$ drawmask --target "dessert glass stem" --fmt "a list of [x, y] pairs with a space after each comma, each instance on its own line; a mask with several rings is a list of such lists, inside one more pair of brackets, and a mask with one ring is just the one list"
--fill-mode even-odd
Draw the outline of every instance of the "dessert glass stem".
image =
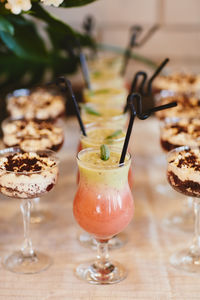
[[97, 239], [97, 260], [95, 262], [95, 268], [98, 269], [101, 274], [102, 270], [103, 272], [111, 266], [111, 264], [109, 260], [108, 247], [108, 240], [104, 241], [98, 241]]
[[194, 255], [200, 255], [200, 200], [199, 198], [195, 198], [193, 199], [194, 211], [195, 220], [194, 227], [194, 235], [193, 242], [190, 248], [191, 253]]
[[39, 209], [40, 199], [39, 197], [35, 198], [34, 197], [32, 204], [32, 211], [37, 212], [38, 212]]
[[21, 203], [21, 211], [23, 216], [24, 232], [24, 240], [23, 244], [21, 248], [22, 253], [24, 257], [33, 257], [34, 255], [34, 251], [32, 246], [32, 242], [30, 236], [30, 213], [32, 205], [32, 201], [28, 199], [23, 199]]

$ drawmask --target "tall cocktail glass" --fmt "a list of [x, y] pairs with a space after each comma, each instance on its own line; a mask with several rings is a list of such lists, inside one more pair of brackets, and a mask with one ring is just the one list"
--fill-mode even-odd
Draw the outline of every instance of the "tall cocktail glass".
[[118, 263], [110, 261], [108, 253], [108, 240], [123, 230], [130, 222], [133, 216], [134, 207], [132, 194], [128, 182], [128, 173], [131, 163], [131, 159], [128, 153], [124, 164], [119, 165], [121, 150], [110, 148], [110, 157], [107, 161], [103, 161], [100, 157], [100, 153], [99, 149], [88, 148], [79, 152], [77, 159], [80, 175], [80, 179], [77, 192], [74, 199], [73, 210], [74, 216], [78, 224], [87, 232], [94, 236], [97, 242], [98, 255], [96, 260], [94, 261], [79, 265], [76, 269], [77, 276], [91, 283], [98, 284], [109, 284], [118, 282], [125, 278], [127, 274], [125, 268]]
[[58, 176], [58, 160], [53, 151], [48, 150], [44, 151], [30, 152], [24, 152], [16, 148], [8, 148], [0, 151], [0, 192], [5, 195], [11, 198], [17, 198], [21, 200], [21, 211], [23, 216], [24, 232], [24, 241], [20, 250], [13, 253], [5, 258], [3, 262], [3, 266], [10, 271], [17, 273], [30, 274], [37, 273], [46, 269], [51, 265], [51, 259], [48, 255], [34, 251], [32, 244], [29, 227], [30, 223], [30, 214], [32, 203], [32, 199], [39, 197], [48, 192], [53, 188], [56, 183]]
[[[106, 124], [102, 125], [98, 124], [91, 124], [86, 127], [87, 136], [81, 135], [80, 144], [80, 149], [93, 148], [99, 148], [102, 144], [106, 144], [113, 147], [118, 148], [122, 150], [125, 138], [125, 131], [120, 129], [120, 127], [117, 127], [113, 124]], [[125, 245], [127, 241], [127, 237], [125, 233], [121, 233], [109, 240], [109, 249], [116, 249], [121, 247]], [[82, 245], [89, 247], [96, 250], [96, 240], [89, 234], [84, 232], [79, 234], [78, 238]], [[131, 190], [133, 186], [133, 175], [132, 166], [131, 166], [128, 173], [128, 180]]]

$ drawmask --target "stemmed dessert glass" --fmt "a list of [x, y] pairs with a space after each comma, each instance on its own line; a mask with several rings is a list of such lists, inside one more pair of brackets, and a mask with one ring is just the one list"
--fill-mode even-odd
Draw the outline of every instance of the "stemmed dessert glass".
[[78, 153], [77, 159], [80, 175], [80, 179], [78, 189], [74, 198], [73, 209], [74, 216], [79, 225], [96, 239], [97, 245], [97, 260], [79, 265], [76, 269], [76, 273], [78, 277], [90, 283], [97, 284], [110, 284], [118, 282], [125, 278], [127, 274], [125, 268], [118, 263], [110, 261], [108, 253], [108, 241], [114, 236], [123, 230], [130, 222], [133, 216], [133, 199], [128, 182], [128, 173], [131, 163], [131, 159], [128, 153], [124, 164], [119, 165], [119, 160], [121, 152], [119, 149], [110, 148], [111, 155], [108, 161], [101, 163], [100, 160], [99, 149], [88, 148], [83, 150]]
[[189, 248], [184, 249], [172, 255], [170, 259], [171, 264], [176, 268], [190, 272], [200, 272], [200, 147], [195, 147], [183, 146], [170, 151], [167, 158], [168, 163], [167, 172], [167, 177], [170, 184], [176, 191], [190, 197], [193, 197], [193, 203], [195, 220], [194, 224], [194, 237], [192, 242]]
[[[48, 122], [42, 121], [39, 122], [35, 121], [38, 125], [41, 131], [41, 136], [37, 131], [38, 128], [36, 126], [35, 132], [33, 127], [27, 129], [26, 133], [21, 134], [21, 130], [25, 130], [26, 126], [30, 120], [26, 120], [23, 118], [15, 118], [9, 117], [3, 121], [1, 127], [4, 135], [3, 140], [5, 147], [17, 147], [24, 151], [28, 151], [47, 150], [49, 149], [58, 152], [62, 146], [64, 141], [64, 136], [63, 131], [61, 125], [57, 122], [54, 124]], [[32, 199], [31, 216], [30, 222], [33, 224], [38, 224], [42, 222], [46, 221], [52, 218], [50, 212], [46, 210], [41, 210], [40, 205], [40, 198], [39, 197]], [[54, 130], [54, 134], [51, 134], [51, 136], [47, 135], [45, 128], [46, 125], [48, 130], [52, 128]], [[15, 122], [22, 122], [22, 129], [21, 126], [17, 132], [15, 126]]]
[[[179, 229], [185, 231], [192, 231], [194, 224], [193, 204], [193, 200], [192, 197], [187, 197], [183, 206], [181, 210], [174, 213], [165, 218], [163, 222], [165, 226], [174, 228]], [[183, 138], [179, 139], [178, 138], [178, 143], [182, 143], [182, 145], [176, 145], [172, 144], [165, 140], [170, 137], [166, 136], [166, 127], [170, 126], [171, 130], [170, 129], [170, 134], [172, 134], [172, 132], [177, 125], [178, 127], [178, 122], [184, 120], [188, 121], [184, 118], [185, 119], [179, 118], [167, 118], [161, 122], [160, 129], [160, 141], [162, 149], [165, 153], [166, 154], [171, 150], [185, 145], [188, 141], [188, 144], [192, 145], [197, 145], [197, 141], [195, 139], [189, 141]], [[165, 190], [167, 194], [167, 195], [171, 195], [166, 186]], [[174, 134], [174, 138], [171, 140], [175, 143], [177, 141], [173, 140], [178, 136]], [[175, 196], [174, 192], [172, 196]]]
[[33, 198], [39, 197], [48, 192], [53, 188], [56, 183], [58, 176], [58, 164], [59, 162], [53, 151], [48, 150], [33, 152], [24, 152], [16, 148], [8, 148], [0, 151], [0, 192], [5, 195], [11, 198], [17, 198], [21, 200], [21, 211], [23, 216], [24, 232], [24, 241], [20, 250], [13, 253], [5, 258], [3, 262], [3, 266], [10, 271], [17, 273], [28, 274], [38, 273], [48, 268], [52, 262], [49, 256], [40, 252], [36, 252], [33, 248], [29, 230], [30, 222], [30, 214]]

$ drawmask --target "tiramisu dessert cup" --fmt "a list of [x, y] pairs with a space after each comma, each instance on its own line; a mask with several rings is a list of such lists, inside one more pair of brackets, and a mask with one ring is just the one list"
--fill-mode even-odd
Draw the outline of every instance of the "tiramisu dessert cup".
[[153, 84], [153, 89], [155, 92], [159, 92], [163, 90], [168, 90], [173, 91], [177, 93], [189, 93], [193, 92], [195, 93], [199, 91], [200, 91], [200, 74], [196, 74], [186, 73], [176, 72], [178, 73], [173, 73], [169, 75], [158, 76], [154, 81]]
[[[173, 149], [178, 147], [187, 145], [192, 147], [196, 146], [200, 146], [200, 122], [199, 118], [195, 118], [191, 119], [187, 118], [178, 118], [174, 119], [167, 119], [162, 122], [161, 130], [160, 141], [162, 148], [166, 153]], [[192, 201], [191, 197], [187, 197], [187, 203], [183, 206], [183, 210], [177, 212], [165, 219], [165, 225], [185, 231], [192, 231], [194, 220], [193, 214]]]
[[5, 147], [15, 147], [19, 148], [24, 151], [31, 151], [46, 150], [46, 149], [54, 151], [59, 151], [63, 144], [64, 140], [64, 136], [63, 129], [59, 126], [55, 124], [50, 122], [33, 120], [28, 120], [21, 118], [16, 119], [14, 118], [7, 118], [2, 122], [3, 140]]
[[30, 220], [30, 214], [33, 198], [39, 197], [48, 192], [53, 188], [57, 181], [58, 175], [58, 160], [53, 151], [48, 150], [44, 151], [30, 152], [25, 152], [15, 148], [8, 148], [0, 151], [0, 192], [6, 196], [13, 198], [17, 198], [21, 200], [21, 211], [23, 216], [24, 230], [24, 241], [20, 250], [15, 252], [4, 259], [3, 264], [4, 267], [9, 270], [16, 273], [30, 274], [37, 273], [46, 269], [51, 265], [51, 259], [47, 255], [36, 251], [33, 248], [29, 230]]
[[167, 118], [195, 118], [200, 117], [200, 94], [189, 93], [187, 94], [178, 94], [172, 91], [163, 90], [158, 94], [155, 95], [155, 101], [156, 101], [158, 105], [162, 105], [175, 101], [177, 102], [177, 106], [170, 109], [164, 110], [157, 112], [156, 111], [156, 116], [161, 120], [163, 120]]
[[132, 194], [128, 182], [128, 172], [131, 162], [130, 154], [127, 154], [124, 164], [119, 165], [121, 150], [110, 148], [109, 156], [102, 158], [99, 147], [98, 149], [87, 148], [79, 152], [77, 159], [80, 175], [80, 179], [77, 191], [74, 199], [73, 210], [74, 216], [77, 222], [85, 231], [94, 236], [97, 242], [98, 255], [95, 261], [90, 262], [79, 265], [76, 269], [76, 273], [78, 277], [90, 283], [97, 284], [109, 284], [116, 283], [124, 279], [127, 274], [126, 270], [119, 263], [111, 262], [108, 255], [108, 240], [122, 231], [130, 222], [133, 216], [134, 207]]
[[[19, 148], [24, 151], [28, 151], [49, 150], [58, 151], [62, 147], [64, 140], [64, 136], [63, 129], [55, 123], [48, 122], [44, 121], [30, 120], [26, 120], [21, 118], [17, 119], [11, 118], [7, 118], [2, 122], [3, 140], [5, 147], [15, 147]], [[31, 218], [31, 223], [37, 224], [51, 219], [51, 214], [49, 211], [40, 209], [40, 197], [33, 199], [32, 203]]]
[[23, 89], [16, 90], [7, 96], [7, 109], [11, 117], [16, 118], [34, 119], [42, 121], [53, 121], [64, 115], [65, 111], [65, 104], [64, 99], [61, 95], [48, 90], [43, 88], [38, 88], [33, 90]]
[[170, 151], [167, 157], [168, 164], [167, 169], [167, 177], [170, 184], [175, 190], [182, 194], [193, 198], [194, 212], [195, 219], [194, 238], [192, 242], [191, 246], [176, 253], [171, 256], [170, 261], [173, 266], [179, 269], [190, 272], [200, 272], [200, 210], [200, 147], [195, 147], [183, 146]]

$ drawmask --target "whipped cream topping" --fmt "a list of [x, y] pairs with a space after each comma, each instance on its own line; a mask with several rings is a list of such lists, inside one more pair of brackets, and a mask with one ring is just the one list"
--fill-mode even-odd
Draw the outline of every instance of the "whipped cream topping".
[[160, 76], [156, 78], [154, 82], [153, 87], [158, 90], [171, 90], [177, 92], [195, 92], [200, 90], [200, 75], [195, 74], [183, 73], [173, 73], [173, 74], [166, 76]]
[[62, 95], [51, 94], [53, 93], [41, 88], [39, 88], [34, 90], [27, 95], [19, 96], [9, 96], [7, 104], [7, 109], [10, 114], [12, 118], [17, 118], [36, 119], [41, 120], [56, 119], [65, 112], [65, 106]]
[[28, 153], [16, 153], [5, 156], [0, 156], [0, 191], [4, 194], [10, 197], [19, 198], [32, 198], [37, 197], [46, 192], [50, 191], [56, 183], [58, 175], [58, 168], [57, 163], [53, 157], [49, 157], [45, 154], [40, 154], [33, 152]]
[[169, 155], [168, 160], [168, 173], [172, 172], [182, 181], [187, 181], [187, 180], [191, 181], [196, 182], [200, 185], [200, 148], [185, 150], [178, 152], [174, 151]]
[[196, 96], [193, 94], [187, 95], [181, 94], [183, 95], [178, 95], [169, 97], [159, 98], [159, 105], [167, 104], [167, 103], [175, 101], [177, 102], [177, 106], [172, 108], [160, 111], [156, 113], [157, 117], [161, 119], [168, 118], [177, 117], [181, 117], [179, 118], [185, 117], [190, 118], [200, 116], [200, 97]]
[[161, 130], [161, 141], [170, 143], [171, 144], [176, 146], [174, 147], [187, 145], [190, 146], [196, 146], [200, 145], [200, 119], [194, 118], [196, 119], [182, 119], [178, 120], [175, 122], [166, 122]]
[[29, 151], [33, 150], [35, 151], [40, 150], [44, 150], [49, 149], [58, 150], [62, 144], [64, 139], [63, 129], [51, 123], [42, 121], [42, 122], [35, 121], [31, 120], [15, 120], [9, 119], [2, 124], [3, 136], [3, 141], [6, 146], [11, 147], [16, 146], [25, 151]]
[[3, 157], [0, 157], [0, 170], [4, 170], [6, 171], [20, 173], [22, 172], [29, 173], [37, 172], [48, 169], [52, 167], [56, 166], [56, 164], [55, 160], [48, 157], [45, 153], [43, 154], [38, 154], [34, 152], [28, 152], [30, 153], [24, 152], [26, 153], [19, 153], [11, 154], [7, 156]]

